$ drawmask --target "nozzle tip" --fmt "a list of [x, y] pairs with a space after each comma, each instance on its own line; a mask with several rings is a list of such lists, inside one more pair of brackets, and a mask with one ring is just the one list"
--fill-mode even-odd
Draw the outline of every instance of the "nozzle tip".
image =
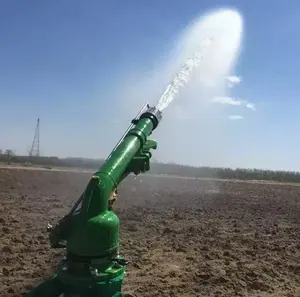
[[150, 118], [152, 121], [154, 126], [153, 130], [157, 127], [162, 118], [162, 112], [158, 109], [155, 107], [149, 107], [147, 111], [146, 112], [142, 114], [140, 118]]

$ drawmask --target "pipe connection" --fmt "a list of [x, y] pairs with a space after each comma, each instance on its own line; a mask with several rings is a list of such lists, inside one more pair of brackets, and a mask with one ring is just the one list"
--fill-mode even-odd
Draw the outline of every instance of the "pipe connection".
[[162, 112], [158, 109], [155, 107], [149, 107], [148, 110], [141, 115], [140, 119], [146, 118], [150, 119], [153, 123], [153, 131], [157, 127], [162, 118]]

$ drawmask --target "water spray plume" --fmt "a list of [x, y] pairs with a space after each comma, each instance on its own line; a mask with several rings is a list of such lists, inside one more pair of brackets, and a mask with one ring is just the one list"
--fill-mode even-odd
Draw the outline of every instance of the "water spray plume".
[[[170, 84], [169, 84], [156, 105], [157, 109], [164, 110], [175, 98], [179, 92], [180, 88], [185, 86], [189, 81], [196, 68], [200, 69], [199, 75], [203, 78], [210, 75], [212, 82], [217, 84], [217, 80], [222, 76], [229, 75], [232, 68], [237, 57], [241, 42], [242, 24], [242, 19], [239, 13], [233, 10], [220, 10], [204, 16], [204, 19], [198, 20], [189, 27], [185, 36], [186, 45], [185, 52], [189, 52], [193, 51], [180, 67]], [[219, 62], [222, 65], [215, 65]], [[206, 62], [212, 62], [209, 64]]]
[[180, 87], [185, 86], [188, 82], [192, 74], [193, 69], [198, 67], [201, 65], [201, 61], [204, 55], [205, 50], [208, 48], [211, 42], [211, 39], [207, 38], [199, 48], [199, 51], [195, 52], [193, 56], [185, 61], [185, 62], [181, 67], [179, 71], [175, 76], [171, 83], [167, 87], [165, 91], [159, 101], [156, 107], [161, 111], [165, 109], [173, 100], [175, 96], [178, 92]]

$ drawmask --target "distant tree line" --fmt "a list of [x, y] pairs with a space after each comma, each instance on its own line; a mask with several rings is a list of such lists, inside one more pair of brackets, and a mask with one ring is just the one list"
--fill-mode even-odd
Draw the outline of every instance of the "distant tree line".
[[[42, 156], [38, 157], [34, 156], [23, 156], [12, 154], [10, 154], [10, 162], [16, 164], [25, 165], [29, 166], [30, 165], [39, 165], [49, 167], [74, 167], [92, 169], [97, 169], [103, 164], [104, 160], [100, 160], [80, 158], [62, 158], [47, 156]], [[7, 152], [0, 154], [0, 162], [4, 163], [7, 162]]]
[[300, 182], [300, 172], [288, 171], [274, 171], [270, 170], [250, 169], [245, 169], [239, 168], [235, 169], [227, 168], [197, 167], [188, 166], [184, 165], [172, 164], [165, 164], [157, 163], [152, 165], [151, 172], [158, 174], [178, 175], [187, 177], [206, 178], [232, 179], [245, 180], [262, 180], [271, 181], [294, 182]]
[[[188, 177], [203, 178], [237, 179], [240, 180], [264, 180], [271, 181], [294, 182], [300, 182], [300, 172], [286, 171], [277, 171], [254, 169], [240, 169], [201, 167], [196, 167], [174, 164], [168, 164], [152, 162], [150, 173], [157, 174], [162, 174], [182, 176]], [[11, 150], [7, 150], [0, 153], [0, 162], [5, 163], [14, 164], [12, 163], [28, 166], [36, 165], [43, 166], [49, 169], [52, 167], [72, 167], [90, 169], [98, 169], [103, 164], [104, 160], [98, 159], [99, 160], [84, 158], [69, 158], [47, 157], [40, 157], [20, 156], [13, 154]]]

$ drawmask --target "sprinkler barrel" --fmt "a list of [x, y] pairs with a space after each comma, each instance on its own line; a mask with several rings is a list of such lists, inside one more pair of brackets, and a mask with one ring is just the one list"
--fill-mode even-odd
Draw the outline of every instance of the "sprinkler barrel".
[[[48, 280], [29, 292], [26, 296], [35, 297], [47, 296], [52, 297], [65, 293], [65, 296], [92, 297], [113, 297], [121, 296], [121, 288], [127, 263], [119, 254], [119, 219], [113, 211], [112, 207], [117, 195], [117, 186], [131, 173], [138, 174], [150, 170], [151, 149], [157, 149], [156, 141], [147, 139], [157, 127], [162, 117], [161, 111], [154, 107], [150, 107], [134, 119], [130, 127], [101, 167], [91, 178], [84, 192], [69, 214], [64, 217], [54, 228], [50, 224], [48, 227], [50, 242], [53, 248], [66, 247], [66, 258], [58, 265], [56, 273]], [[75, 210], [81, 202], [80, 210]]]

